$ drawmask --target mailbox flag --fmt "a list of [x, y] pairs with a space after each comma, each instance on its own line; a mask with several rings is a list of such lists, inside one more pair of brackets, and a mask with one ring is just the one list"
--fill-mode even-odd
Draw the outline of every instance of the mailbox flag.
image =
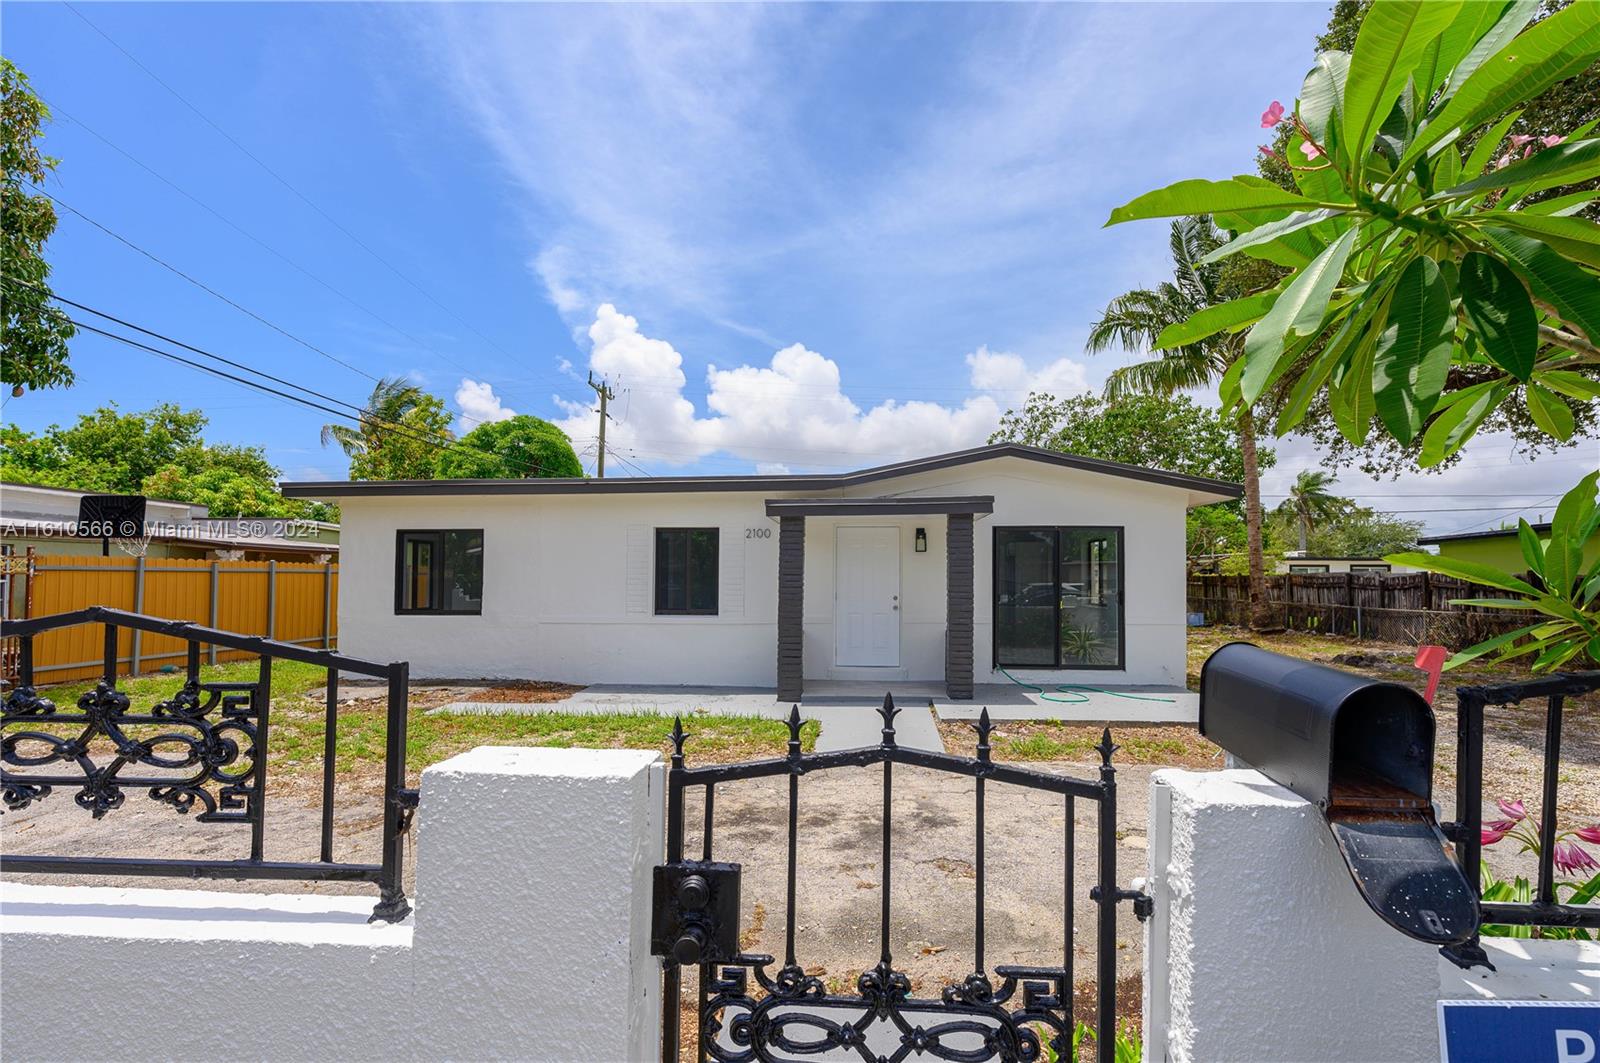
[[1428, 673], [1428, 681], [1424, 696], [1429, 705], [1433, 704], [1447, 652], [1445, 647], [1437, 645], [1421, 645], [1418, 649], [1414, 665]]

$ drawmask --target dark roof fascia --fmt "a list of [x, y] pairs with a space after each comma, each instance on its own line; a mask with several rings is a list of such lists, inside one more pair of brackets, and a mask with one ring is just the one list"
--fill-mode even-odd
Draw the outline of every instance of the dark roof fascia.
[[975, 462], [1009, 457], [1233, 498], [1242, 497], [1242, 486], [1232, 483], [1057, 452], [1016, 444], [997, 444], [845, 473], [736, 476], [702, 476], [594, 479], [582, 478], [543, 478], [507, 480], [354, 481], [284, 482], [279, 486], [286, 497], [322, 498], [331, 497], [456, 495], [597, 494], [750, 491], [821, 491], [842, 489], [920, 473], [939, 471]]
[[[1484, 531], [1452, 533], [1419, 537], [1417, 541], [1420, 545], [1435, 545], [1439, 543], [1502, 537], [1506, 536], [1515, 537], [1518, 533], [1518, 528], [1509, 528]], [[1535, 533], [1548, 534], [1552, 529], [1552, 524], [1547, 522], [1529, 525]]]
[[994, 507], [994, 496], [963, 496], [947, 497], [925, 496], [801, 499], [766, 499], [765, 508], [767, 516], [921, 515], [958, 514], [992, 514]]

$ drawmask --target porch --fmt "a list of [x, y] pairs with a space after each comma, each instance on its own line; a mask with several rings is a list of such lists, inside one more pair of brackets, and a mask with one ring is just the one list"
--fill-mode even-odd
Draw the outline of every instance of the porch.
[[[835, 530], [830, 619], [833, 671], [849, 673], [880, 700], [887, 681], [911, 679], [926, 686], [932, 676], [905, 676], [900, 664], [903, 638], [901, 528], [873, 523], [921, 517], [944, 518], [943, 626], [933, 655], [942, 661], [942, 681], [930, 684], [937, 695], [954, 700], [971, 700], [974, 692], [974, 520], [994, 511], [994, 496], [912, 496], [766, 499], [765, 514], [779, 522], [776, 695], [779, 702], [814, 701], [821, 694], [806, 682], [806, 536], [809, 519], [828, 518]], [[930, 538], [921, 527], [915, 529], [913, 551], [926, 553]], [[912, 653], [928, 651], [928, 646], [912, 646]]]

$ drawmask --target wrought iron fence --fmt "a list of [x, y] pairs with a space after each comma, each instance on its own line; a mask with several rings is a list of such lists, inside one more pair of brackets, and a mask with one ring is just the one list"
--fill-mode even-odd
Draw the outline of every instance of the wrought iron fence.
[[[33, 619], [0, 621], [0, 634], [18, 640], [18, 684], [7, 693], [0, 716], [0, 799], [14, 811], [46, 798], [58, 787], [77, 787], [73, 801], [97, 820], [123, 805], [128, 791], [145, 788], [149, 797], [201, 822], [248, 826], [249, 858], [237, 860], [0, 855], [0, 870], [44, 874], [167, 876], [188, 878], [351, 881], [377, 884], [381, 897], [371, 918], [398, 922], [411, 911], [401, 885], [404, 836], [417, 803], [417, 791], [405, 787], [408, 663], [381, 664], [323, 650], [102, 607], [90, 608]], [[264, 858], [273, 661], [296, 661], [327, 669], [319, 861], [269, 861]], [[333, 860], [335, 761], [338, 724], [338, 687], [341, 671], [387, 681], [387, 711], [381, 864], [344, 863]], [[103, 624], [104, 670], [102, 678], [70, 708], [61, 708], [34, 688], [33, 639], [42, 633], [87, 624]], [[186, 644], [186, 675], [177, 693], [140, 713], [116, 684], [119, 637], [124, 630], [171, 637]], [[254, 682], [201, 682], [202, 645], [258, 655], [260, 672]], [[95, 759], [109, 746], [110, 759]]]
[[[1076, 802], [1081, 799], [1098, 803], [1096, 884], [1087, 895], [1097, 907], [1095, 1045], [1099, 1063], [1115, 1059], [1116, 904], [1131, 900], [1140, 920], [1149, 916], [1152, 902], [1145, 894], [1116, 886], [1116, 773], [1110, 762], [1116, 747], [1107, 728], [1097, 749], [1102, 762], [1096, 779], [1087, 780], [995, 763], [991, 758], [991, 722], [986, 708], [976, 723], [975, 759], [897, 745], [893, 697], [887, 696], [879, 712], [883, 722], [879, 745], [824, 753], [802, 753], [798, 707], [790, 713], [787, 756], [733, 764], [686, 767], [682, 721], [674, 722], [667, 792], [667, 858], [669, 869], [738, 868], [712, 862], [716, 787], [741, 780], [788, 776], [787, 865], [783, 964], [770, 974], [775, 957], [742, 952], [725, 962], [699, 964], [697, 1058], [733, 1063], [779, 1063], [832, 1051], [856, 1052], [865, 1061], [907, 1058], [1024, 1063], [1052, 1058], [1068, 1063], [1074, 1058], [1074, 928], [1077, 882], [1075, 845]], [[893, 792], [893, 770], [897, 763], [975, 779], [975, 843], [974, 970], [958, 984], [946, 986], [938, 999], [913, 998], [910, 980], [895, 964], [890, 945]], [[882, 765], [880, 920], [878, 963], [860, 975], [853, 993], [833, 993], [800, 963], [796, 940], [800, 778], [825, 769]], [[1061, 966], [989, 966], [986, 951], [986, 783], [1008, 784], [1060, 795], [1064, 804]], [[680, 1057], [682, 962], [670, 953], [664, 961], [663, 1060], [675, 1063]], [[685, 790], [704, 787], [700, 862], [685, 863]], [[887, 1023], [900, 1045], [886, 1056], [869, 1049], [869, 1027]]]
[[[1476, 894], [1481, 892], [1484, 721], [1486, 708], [1509, 706], [1536, 699], [1546, 701], [1537, 877], [1531, 902], [1479, 901], [1479, 922], [1511, 925], [1600, 929], [1600, 905], [1561, 904], [1556, 891], [1554, 868], [1564, 700], [1600, 690], [1600, 670], [1501, 685], [1457, 688], [1456, 822], [1445, 825], [1445, 833], [1453, 842], [1457, 861]], [[1445, 955], [1461, 966], [1492, 966], [1476, 935], [1468, 943], [1443, 949]]]

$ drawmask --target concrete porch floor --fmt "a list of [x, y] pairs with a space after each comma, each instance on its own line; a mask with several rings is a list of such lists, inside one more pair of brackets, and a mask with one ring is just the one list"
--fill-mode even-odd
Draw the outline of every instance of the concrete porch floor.
[[[820, 722], [822, 729], [815, 749], [822, 752], [876, 745], [880, 739], [881, 719], [876, 712], [887, 690], [902, 710], [896, 720], [897, 742], [910, 748], [943, 751], [935, 720], [973, 720], [985, 706], [995, 720], [1054, 720], [1119, 723], [1195, 723], [1198, 718], [1198, 695], [1180, 688], [1133, 686], [1051, 693], [1051, 699], [1013, 684], [979, 684], [971, 701], [953, 701], [946, 696], [942, 683], [809, 680], [800, 706], [802, 718]], [[663, 716], [722, 715], [782, 719], [788, 716], [791, 704], [778, 701], [772, 688], [597, 684], [559, 701], [543, 703], [454, 702], [429, 711], [433, 713], [518, 714], [549, 712], [586, 713], [653, 712]]]

